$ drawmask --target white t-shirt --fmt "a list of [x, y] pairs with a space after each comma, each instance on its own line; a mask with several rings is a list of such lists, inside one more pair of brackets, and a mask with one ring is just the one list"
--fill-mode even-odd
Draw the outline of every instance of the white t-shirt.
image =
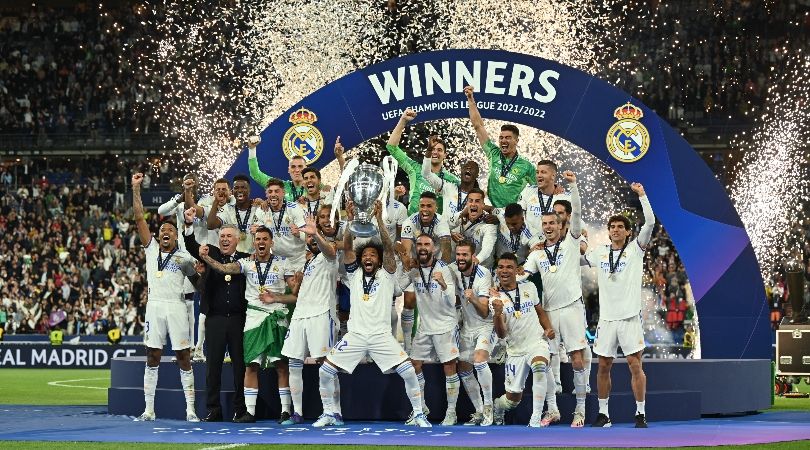
[[[419, 213], [414, 213], [406, 220], [402, 227], [401, 236], [402, 240], [408, 239], [414, 241], [412, 255], [416, 256], [416, 248], [415, 241], [421, 234], [430, 233], [435, 237], [437, 241], [443, 238], [449, 238], [450, 234], [449, 226], [446, 219], [437, 213], [429, 226], [422, 226], [419, 219]], [[437, 244], [435, 247], [434, 255], [437, 259], [441, 259], [441, 245]]]
[[[455, 290], [454, 277], [450, 268], [443, 261], [437, 260], [433, 267], [421, 267], [417, 269], [412, 269], [409, 274], [416, 296], [417, 306], [420, 312], [419, 319], [418, 332], [429, 335], [443, 334], [453, 330], [457, 323], [455, 303]], [[433, 275], [440, 272], [447, 287], [444, 291], [438, 282], [433, 279]]]
[[529, 226], [528, 222], [524, 222], [524, 226], [520, 233], [516, 235], [511, 232], [506, 224], [503, 209], [497, 208], [492, 211], [499, 218], [498, 235], [496, 249], [498, 256], [507, 252], [516, 254], [519, 263], [524, 263], [530, 252], [531, 247], [545, 240], [543, 233], [537, 231]]
[[328, 205], [332, 205], [333, 202], [334, 192], [331, 190], [327, 191], [320, 191], [318, 200], [311, 200], [307, 197], [306, 204], [302, 205], [304, 212], [313, 215], [317, 215], [319, 211], [321, 206]]
[[568, 192], [549, 196], [541, 193], [538, 197], [538, 189], [536, 185], [530, 185], [525, 187], [521, 193], [517, 203], [524, 209], [527, 223], [532, 229], [538, 230], [542, 230], [542, 215], [544, 211], [554, 211], [553, 206], [554, 202], [558, 200], [564, 200], [571, 201], [571, 196]]
[[[515, 290], [507, 291], [500, 290], [500, 298], [503, 302], [503, 312], [507, 329], [506, 342], [508, 356], [523, 356], [531, 354], [543, 339], [544, 330], [540, 323], [535, 307], [540, 302], [536, 288], [532, 282], [518, 282]], [[490, 311], [494, 314], [492, 303], [495, 297], [490, 297]]]
[[[351, 313], [348, 320], [347, 327], [350, 332], [365, 335], [391, 334], [390, 320], [391, 316], [392, 300], [397, 289], [397, 280], [394, 274], [390, 273], [381, 266], [372, 277], [365, 277], [363, 268], [358, 265], [359, 260], [354, 263], [346, 265], [347, 274], [344, 279], [344, 284], [349, 287], [350, 295]], [[368, 287], [368, 296], [365, 300], [364, 281]]]
[[273, 233], [273, 253], [277, 255], [292, 258], [298, 257], [305, 253], [306, 249], [306, 244], [302, 233], [293, 234], [291, 226], [295, 225], [300, 228], [305, 225], [304, 210], [298, 203], [293, 202], [289, 202], [277, 212], [272, 211], [269, 207], [267, 211], [258, 210], [258, 222], [270, 229]]
[[556, 272], [551, 271], [552, 264], [549, 260], [547, 252], [553, 255], [555, 246], [550, 246], [545, 250], [538, 250], [531, 253], [524, 266], [524, 271], [534, 274], [539, 272], [542, 278], [543, 286], [543, 306], [546, 311], [551, 311], [565, 307], [582, 298], [579, 240], [575, 238], [569, 233], [559, 244], [559, 248], [556, 257]]
[[493, 264], [495, 246], [497, 239], [497, 225], [493, 224], [487, 224], [481, 219], [477, 222], [468, 222], [463, 225], [460, 219], [455, 223], [458, 223], [461, 232], [465, 237], [476, 244], [476, 256], [480, 264], [487, 268], [491, 269]]
[[613, 261], [614, 265], [618, 264], [614, 276], [610, 278], [609, 255], [611, 244], [598, 246], [588, 252], [587, 257], [590, 264], [596, 268], [598, 276], [600, 312], [599, 319], [608, 321], [621, 320], [638, 316], [642, 308], [641, 288], [644, 264], [643, 265], [644, 250], [638, 245], [638, 240], [634, 239], [628, 243], [623, 254], [619, 259], [620, 250], [613, 250]]
[[317, 316], [333, 309], [337, 303], [337, 297], [336, 290], [338, 274], [338, 259], [328, 259], [323, 253], [319, 253], [305, 264], [303, 272], [303, 278], [297, 298], [296, 305], [293, 315], [293, 319], [300, 319]]
[[[294, 275], [294, 272], [287, 268], [286, 258], [278, 256], [271, 255], [271, 261], [267, 262], [259, 262], [245, 258], [237, 261], [241, 267], [241, 271], [246, 277], [247, 282], [246, 285], [245, 296], [249, 304], [260, 306], [264, 309], [269, 311], [273, 311], [284, 308], [284, 304], [279, 303], [265, 304], [259, 299], [260, 289], [259, 270], [262, 274], [267, 273], [267, 277], [264, 282], [264, 286], [267, 291], [277, 294], [284, 294], [287, 287], [285, 277]], [[271, 266], [267, 268], [268, 263]]]
[[456, 288], [456, 295], [460, 298], [462, 309], [463, 327], [465, 331], [474, 330], [484, 328], [491, 329], [493, 325], [492, 317], [491, 315], [485, 319], [479, 315], [474, 305], [466, 300], [464, 294], [465, 284], [469, 289], [471, 277], [473, 295], [477, 297], [484, 297], [489, 298], [489, 290], [492, 285], [492, 281], [491, 272], [480, 265], [475, 266], [474, 270], [469, 277], [464, 275], [459, 271], [456, 261], [449, 265], [453, 274]]
[[[145, 248], [145, 252], [148, 292], [148, 301], [184, 301], [185, 295], [184, 282], [187, 276], [195, 275], [195, 260], [187, 251], [177, 247], [175, 253], [169, 257], [170, 253], [162, 252], [157, 239], [153, 236]], [[158, 277], [158, 254], [162, 262], [170, 258], [161, 271], [162, 275]]]

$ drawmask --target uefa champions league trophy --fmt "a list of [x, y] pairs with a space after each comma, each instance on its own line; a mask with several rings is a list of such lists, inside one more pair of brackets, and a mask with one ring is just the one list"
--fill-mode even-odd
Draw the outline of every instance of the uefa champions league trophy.
[[383, 175], [382, 171], [379, 167], [364, 163], [355, 169], [349, 178], [347, 184], [347, 189], [348, 195], [354, 204], [354, 211], [355, 219], [351, 224], [349, 228], [352, 233], [358, 237], [371, 237], [376, 235], [378, 231], [371, 223], [375, 202], [378, 198], [383, 188]]

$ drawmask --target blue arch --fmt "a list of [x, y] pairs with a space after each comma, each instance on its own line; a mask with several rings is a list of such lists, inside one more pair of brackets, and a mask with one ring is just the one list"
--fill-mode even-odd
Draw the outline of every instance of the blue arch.
[[[659, 220], [666, 226], [686, 268], [697, 303], [701, 332], [703, 358], [770, 358], [771, 344], [765, 293], [759, 269], [749, 238], [727, 194], [700, 157], [682, 137], [650, 109], [628, 94], [582, 71], [534, 56], [494, 50], [448, 50], [422, 53], [390, 60], [364, 68], [332, 82], [303, 99], [266, 128], [257, 151], [262, 170], [272, 176], [287, 179], [287, 161], [283, 147], [284, 136], [293, 125], [290, 115], [303, 108], [318, 116], [311, 126], [321, 132], [326, 150], [312, 165], [321, 168], [332, 159], [331, 148], [336, 136], [340, 136], [345, 147], [350, 148], [392, 129], [406, 106], [419, 108], [418, 121], [469, 117], [462, 86], [478, 82], [476, 97], [483, 117], [518, 123], [546, 131], [569, 141], [594, 155], [626, 179], [643, 183]], [[611, 156], [606, 143], [607, 132], [617, 121], [613, 111], [628, 102], [636, 106], [644, 113], [639, 120], [649, 132], [649, 150], [639, 159], [630, 163], [622, 162]], [[228, 174], [248, 171], [247, 152], [242, 152]], [[311, 145], [305, 145], [306, 154], [313, 154]], [[314, 119], [310, 114], [292, 119]], [[302, 139], [293, 138], [298, 146]]]

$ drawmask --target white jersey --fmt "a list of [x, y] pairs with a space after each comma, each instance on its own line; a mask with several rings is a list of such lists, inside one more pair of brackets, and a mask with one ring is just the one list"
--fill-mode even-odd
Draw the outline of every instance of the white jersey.
[[[401, 202], [394, 200], [389, 203], [387, 210], [387, 216], [384, 221], [385, 226], [389, 236], [394, 243], [398, 240], [397, 231], [397, 226], [401, 227], [408, 218], [407, 209]], [[381, 243], [381, 238], [376, 235], [368, 238], [356, 237], [353, 241], [355, 248], [360, 247], [372, 241], [379, 243]], [[376, 230], [377, 228], [376, 219], [372, 219], [371, 224]]]
[[[421, 224], [419, 217], [419, 213], [414, 213], [407, 219], [402, 227], [401, 236], [402, 240], [408, 239], [414, 241], [412, 255], [416, 256], [416, 249], [415, 240], [422, 234], [432, 234], [438, 241], [444, 238], [449, 238], [450, 234], [450, 229], [447, 220], [437, 213], [434, 217], [433, 221], [427, 226]], [[441, 260], [441, 245], [435, 245], [434, 257]]]
[[[515, 290], [507, 291], [500, 290], [500, 298], [503, 302], [503, 312], [507, 330], [507, 334], [505, 339], [507, 347], [507, 355], [511, 357], [532, 354], [537, 346], [541, 345], [544, 331], [541, 325], [535, 308], [540, 302], [536, 288], [532, 282], [518, 282]], [[490, 311], [494, 313], [492, 305], [493, 297], [490, 301]]]
[[[397, 280], [394, 274], [387, 272], [383, 267], [379, 268], [372, 277], [366, 277], [363, 269], [359, 266], [358, 261], [346, 265], [347, 273], [343, 281], [350, 291], [351, 312], [347, 325], [349, 332], [364, 335], [391, 334], [390, 317], [391, 317], [392, 299], [397, 288]], [[365, 283], [368, 294], [364, 289]]]
[[245, 258], [237, 261], [241, 267], [241, 271], [246, 277], [246, 282], [245, 296], [249, 304], [260, 307], [271, 312], [285, 307], [285, 305], [280, 303], [265, 304], [259, 299], [261, 283], [259, 273], [266, 273], [267, 277], [264, 281], [264, 289], [275, 294], [284, 294], [287, 287], [285, 277], [294, 275], [294, 273], [288, 269], [286, 262], [286, 258], [278, 256], [271, 255], [271, 261], [267, 262], [260, 262]]
[[306, 196], [306, 203], [302, 205], [305, 213], [316, 216], [320, 210], [321, 206], [328, 205], [332, 205], [333, 203], [334, 192], [331, 190], [327, 191], [321, 191], [317, 200], [311, 200]]
[[259, 210], [258, 217], [259, 222], [271, 230], [273, 234], [273, 253], [283, 257], [294, 258], [306, 253], [306, 244], [301, 232], [294, 234], [292, 231], [292, 224], [300, 228], [305, 226], [304, 212], [302, 206], [294, 202], [289, 202], [277, 212], [272, 211], [272, 209], [265, 210]]
[[[164, 216], [176, 215], [178, 235], [177, 244], [181, 249], [185, 250], [185, 241], [183, 237], [182, 230], [184, 230], [185, 217], [184, 216], [184, 204], [179, 202], [182, 194], [178, 194], [158, 208], [158, 213]], [[199, 229], [195, 226], [194, 231], [195, 240], [205, 243], [202, 239], [207, 239], [207, 230]], [[197, 290], [187, 277], [184, 281], [184, 294], [194, 293]]]
[[[219, 246], [219, 229], [208, 230], [207, 223], [207, 219], [210, 213], [215, 198], [210, 194], [200, 198], [198, 205], [203, 208], [203, 217], [195, 219], [194, 225], [195, 237], [199, 231], [200, 236], [206, 236], [205, 240], [197, 240], [201, 244], [205, 244]], [[226, 205], [235, 205], [235, 198], [231, 197]], [[225, 206], [218, 208], [217, 214], [218, 216], [225, 211]]]
[[528, 185], [523, 189], [517, 203], [524, 209], [527, 224], [533, 229], [538, 230], [542, 230], [542, 214], [547, 211], [554, 212], [553, 205], [556, 200], [566, 200], [571, 201], [571, 196], [569, 193], [554, 194], [550, 196], [540, 193], [536, 185]]
[[491, 272], [480, 265], [476, 265], [470, 276], [463, 275], [459, 270], [456, 261], [449, 265], [453, 273], [456, 289], [456, 295], [461, 299], [462, 311], [463, 328], [466, 333], [472, 330], [485, 328], [491, 330], [493, 323], [491, 315], [485, 319], [481, 317], [473, 304], [467, 301], [464, 295], [465, 288], [471, 288], [474, 296], [489, 298], [489, 290], [492, 285], [492, 279]]
[[292, 319], [300, 319], [317, 316], [325, 312], [335, 309], [337, 302], [337, 295], [336, 291], [338, 272], [338, 261], [334, 259], [328, 259], [322, 252], [307, 261], [304, 267], [302, 282], [298, 294], [295, 308]]
[[[417, 269], [412, 269], [409, 274], [416, 296], [417, 306], [419, 311], [418, 332], [429, 335], [443, 334], [453, 330], [457, 323], [455, 303], [455, 286], [452, 271], [443, 261], [437, 260], [432, 267], [421, 267]], [[432, 278], [437, 273], [441, 273], [447, 287], [444, 291], [438, 282]]]
[[499, 218], [498, 235], [496, 248], [497, 256], [508, 252], [516, 255], [520, 265], [524, 264], [533, 246], [545, 240], [544, 234], [531, 227], [524, 220], [524, 228], [518, 233], [512, 233], [506, 225], [505, 217], [503, 213], [503, 209], [499, 208], [492, 211]]
[[248, 253], [253, 253], [254, 249], [253, 244], [254, 237], [250, 230], [250, 226], [257, 223], [260, 223], [258, 214], [261, 210], [257, 207], [250, 206], [247, 210], [241, 210], [234, 204], [232, 205], [228, 204], [218, 211], [217, 216], [221, 221], [223, 225], [233, 225], [239, 228], [240, 234], [239, 240], [237, 244], [237, 251]]
[[[524, 266], [524, 271], [532, 274], [540, 272], [542, 278], [543, 286], [543, 306], [546, 311], [553, 311], [569, 305], [582, 298], [579, 240], [574, 238], [570, 232], [559, 244], [554, 265], [548, 258], [548, 253], [554, 255], [555, 246], [549, 246], [545, 250], [538, 250], [531, 253]], [[556, 267], [552, 273], [552, 266]]]
[[610, 275], [610, 266], [609, 253], [612, 247], [608, 244], [596, 247], [589, 252], [587, 258], [590, 264], [596, 267], [598, 276], [600, 310], [599, 319], [610, 321], [627, 319], [639, 315], [642, 307], [641, 287], [642, 283], [644, 250], [639, 245], [636, 238], [629, 242], [622, 255], [618, 257], [621, 250], [613, 250], [613, 265], [618, 264], [612, 277]]
[[[176, 247], [176, 251], [172, 254], [161, 251], [157, 239], [153, 237], [145, 248], [145, 252], [148, 292], [148, 301], [175, 302], [184, 302], [185, 296], [184, 281], [187, 276], [195, 275], [195, 260], [187, 251]], [[159, 256], [162, 262], [168, 259], [163, 268], [159, 272], [158, 261]]]
[[480, 264], [487, 268], [492, 268], [493, 263], [495, 246], [497, 239], [497, 225], [485, 223], [481, 217], [477, 222], [467, 222], [466, 224], [458, 220], [460, 231], [466, 239], [475, 243], [477, 252], [475, 256], [478, 260]]

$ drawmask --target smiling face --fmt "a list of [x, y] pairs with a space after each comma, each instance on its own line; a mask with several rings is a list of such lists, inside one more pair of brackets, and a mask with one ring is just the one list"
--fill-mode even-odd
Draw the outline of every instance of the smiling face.
[[446, 157], [446, 149], [444, 144], [440, 142], [435, 142], [431, 150], [431, 163], [441, 165]]
[[429, 198], [421, 198], [419, 202], [419, 217], [421, 222], [426, 224], [433, 221], [436, 211], [437, 207], [435, 199]]
[[220, 229], [219, 238], [219, 247], [223, 254], [230, 255], [234, 253], [239, 239], [239, 232], [235, 228], [231, 227], [224, 227]]
[[254, 247], [256, 250], [256, 258], [262, 261], [266, 261], [269, 257], [273, 242], [272, 238], [267, 231], [259, 231], [255, 234], [254, 241]]
[[225, 203], [229, 199], [231, 194], [230, 192], [230, 188], [227, 182], [219, 182], [214, 185], [213, 191], [214, 197], [222, 203]]
[[630, 235], [631, 231], [625, 227], [625, 222], [616, 220], [618, 221], [611, 221], [608, 226], [608, 231], [611, 242], [616, 246], [620, 247], [625, 243], [627, 239]]
[[456, 260], [457, 266], [460, 272], [465, 272], [472, 267], [472, 249], [467, 245], [458, 245], [456, 249]]
[[537, 184], [539, 189], [544, 190], [554, 185], [556, 178], [556, 170], [551, 166], [543, 164], [544, 165], [537, 165], [536, 172], [536, 178]]
[[501, 150], [502, 155], [506, 157], [511, 157], [515, 154], [518, 141], [518, 137], [512, 131], [508, 130], [502, 130], [499, 135], [499, 146]]
[[475, 220], [482, 216], [484, 203], [484, 198], [482, 194], [475, 192], [469, 194], [467, 198], [467, 203], [469, 207], [469, 214], [470, 220]]
[[556, 214], [544, 214], [541, 220], [543, 231], [548, 241], [555, 242], [559, 237], [561, 228], [561, 224], [559, 218]]
[[160, 246], [162, 251], [166, 252], [170, 252], [175, 248], [177, 241], [177, 231], [176, 227], [171, 224], [167, 222], [161, 225], [159, 229], [158, 237]]
[[361, 265], [363, 269], [365, 275], [373, 275], [377, 271], [381, 264], [381, 259], [377, 249], [373, 247], [369, 246], [364, 248], [361, 254]]
[[479, 165], [474, 161], [468, 161], [463, 164], [462, 168], [461, 177], [461, 182], [465, 184], [470, 184], [474, 183], [477, 179], [479, 175], [480, 169]]
[[516, 281], [516, 274], [517, 266], [515, 262], [509, 259], [503, 258], [499, 259], [496, 270], [496, 274], [502, 286], [513, 286]]
[[266, 188], [266, 198], [269, 204], [272, 209], [276, 210], [281, 207], [284, 200], [284, 190], [281, 186], [277, 185], [271, 185]]
[[418, 261], [421, 265], [426, 266], [430, 265], [432, 261], [435, 249], [435, 247], [432, 238], [428, 235], [422, 234], [417, 238], [416, 245], [416, 249]]
[[319, 195], [320, 179], [314, 171], [312, 172], [308, 172], [303, 175], [303, 182], [308, 194], [312, 199]]
[[238, 180], [234, 182], [233, 193], [237, 203], [240, 204], [244, 204], [250, 201], [250, 187], [248, 182], [243, 180]]

